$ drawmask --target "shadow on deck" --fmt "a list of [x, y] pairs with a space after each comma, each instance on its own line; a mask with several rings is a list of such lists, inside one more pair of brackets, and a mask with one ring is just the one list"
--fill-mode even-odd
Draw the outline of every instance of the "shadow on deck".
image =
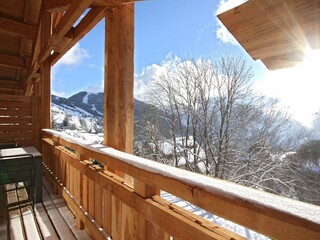
[[14, 184], [8, 184], [4, 186], [1, 186], [0, 195], [0, 239], [28, 239], [32, 240], [41, 239], [91, 239], [84, 230], [79, 230], [76, 226], [75, 218], [62, 199], [54, 193], [51, 185], [45, 177], [43, 177], [43, 202], [35, 204], [34, 208], [34, 212], [32, 212], [32, 205], [27, 200], [27, 194], [25, 189], [20, 189], [13, 191], [6, 192], [3, 190], [8, 190], [14, 188]]

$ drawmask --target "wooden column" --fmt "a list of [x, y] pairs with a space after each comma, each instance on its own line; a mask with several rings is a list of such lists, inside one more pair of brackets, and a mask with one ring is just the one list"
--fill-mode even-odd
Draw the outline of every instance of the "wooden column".
[[128, 153], [132, 153], [133, 149], [133, 126], [134, 102], [133, 93], [134, 71], [134, 4], [127, 4], [116, 7], [111, 11], [106, 11], [106, 31], [105, 64], [105, 83], [104, 87], [105, 97], [104, 120], [104, 143], [109, 146]]
[[[105, 98], [104, 111], [104, 141], [105, 145], [109, 146], [121, 151], [129, 153], [133, 153], [133, 134], [134, 102], [133, 93], [134, 71], [134, 4], [128, 4], [115, 7], [112, 11], [106, 11], [106, 26], [105, 49], [105, 77], [104, 94]], [[120, 200], [112, 196], [111, 199], [111, 224], [110, 228], [112, 239], [118, 240], [123, 239], [132, 239], [133, 231], [133, 211], [128, 207], [121, 203]], [[115, 171], [118, 175], [122, 176], [121, 171]]]
[[[51, 128], [51, 65], [49, 57], [40, 63], [40, 87], [41, 107], [40, 112], [41, 120], [40, 124], [41, 128]], [[45, 49], [48, 45], [49, 40], [51, 35], [51, 14], [42, 9], [41, 18], [41, 50]]]
[[[104, 117], [104, 144], [124, 152], [129, 153], [133, 153], [133, 131], [134, 109], [133, 84], [134, 84], [134, 4], [127, 4], [118, 6], [111, 11], [106, 11], [106, 31], [105, 62], [105, 81], [104, 90], [105, 94]], [[118, 240], [121, 239], [152, 239], [168, 239], [167, 235], [140, 216], [137, 212], [122, 203], [114, 197], [111, 197], [111, 225], [110, 229], [112, 239]], [[159, 191], [150, 187], [139, 181], [134, 180], [134, 189], [136, 193], [143, 197], [147, 198], [159, 193]], [[121, 174], [121, 168], [115, 171], [119, 176], [126, 177]]]

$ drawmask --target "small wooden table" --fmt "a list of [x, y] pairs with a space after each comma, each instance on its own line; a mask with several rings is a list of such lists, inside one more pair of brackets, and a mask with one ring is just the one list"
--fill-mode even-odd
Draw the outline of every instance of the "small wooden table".
[[8, 157], [18, 155], [29, 154], [33, 155], [33, 156], [35, 160], [35, 202], [42, 202], [42, 156], [40, 152], [34, 147], [20, 147], [18, 148], [14, 148], [0, 149], [0, 157]]

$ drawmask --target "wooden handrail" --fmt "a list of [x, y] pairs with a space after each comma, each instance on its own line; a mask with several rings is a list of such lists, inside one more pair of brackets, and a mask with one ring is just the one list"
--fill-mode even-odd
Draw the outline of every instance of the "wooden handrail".
[[[118, 151], [104, 145], [90, 144], [55, 131], [46, 129], [42, 131], [43, 147], [43, 157], [46, 165], [60, 182], [64, 182], [69, 192], [75, 192], [75, 202], [84, 208], [90, 213], [95, 213], [94, 206], [90, 206], [90, 198], [93, 194], [105, 200], [115, 197], [160, 229], [166, 233], [162, 235], [170, 235], [179, 239], [204, 239], [218, 239], [224, 234], [239, 240], [241, 237], [221, 228], [216, 232], [212, 230], [215, 226], [208, 223], [210, 227], [204, 227], [200, 220], [192, 214], [186, 214], [182, 209], [177, 210], [164, 200], [156, 196], [149, 198], [142, 197], [120, 177], [113, 174], [114, 170], [118, 170], [151, 187], [168, 192], [219, 216], [230, 220], [274, 239], [320, 239], [320, 207], [271, 194], [225, 181], [186, 171]], [[104, 214], [94, 216], [109, 235], [112, 235], [112, 226], [104, 221], [113, 218]], [[71, 177], [66, 174], [65, 164], [69, 164], [72, 176], [76, 176], [80, 183], [70, 183]], [[108, 167], [104, 170], [91, 164], [91, 158], [101, 162]], [[101, 212], [110, 212], [114, 206], [111, 202], [112, 207], [106, 203], [102, 205], [107, 207]], [[47, 156], [46, 151], [50, 153], [53, 157]], [[82, 222], [86, 222], [84, 218], [80, 216]], [[105, 170], [112, 169], [113, 173]], [[82, 188], [87, 184], [89, 188]], [[74, 152], [66, 150], [71, 148]], [[98, 190], [92, 192], [92, 188]], [[180, 227], [172, 227], [176, 224]], [[88, 179], [83, 180], [81, 176]]]

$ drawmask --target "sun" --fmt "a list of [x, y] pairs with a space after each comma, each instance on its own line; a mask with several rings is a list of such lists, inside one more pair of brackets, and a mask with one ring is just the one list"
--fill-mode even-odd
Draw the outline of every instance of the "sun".
[[296, 66], [298, 69], [298, 70], [302, 71], [301, 73], [306, 77], [314, 79], [316, 77], [320, 77], [319, 75], [320, 71], [320, 49], [318, 50], [309, 50], [309, 49], [305, 51], [305, 57], [303, 62]]
[[306, 51], [304, 61], [294, 67], [287, 68], [274, 71], [266, 71], [263, 78], [255, 83], [255, 89], [268, 97], [277, 98], [288, 111], [292, 118], [296, 120], [305, 126], [311, 128], [315, 113], [320, 111], [320, 49], [318, 50], [310, 50]]

